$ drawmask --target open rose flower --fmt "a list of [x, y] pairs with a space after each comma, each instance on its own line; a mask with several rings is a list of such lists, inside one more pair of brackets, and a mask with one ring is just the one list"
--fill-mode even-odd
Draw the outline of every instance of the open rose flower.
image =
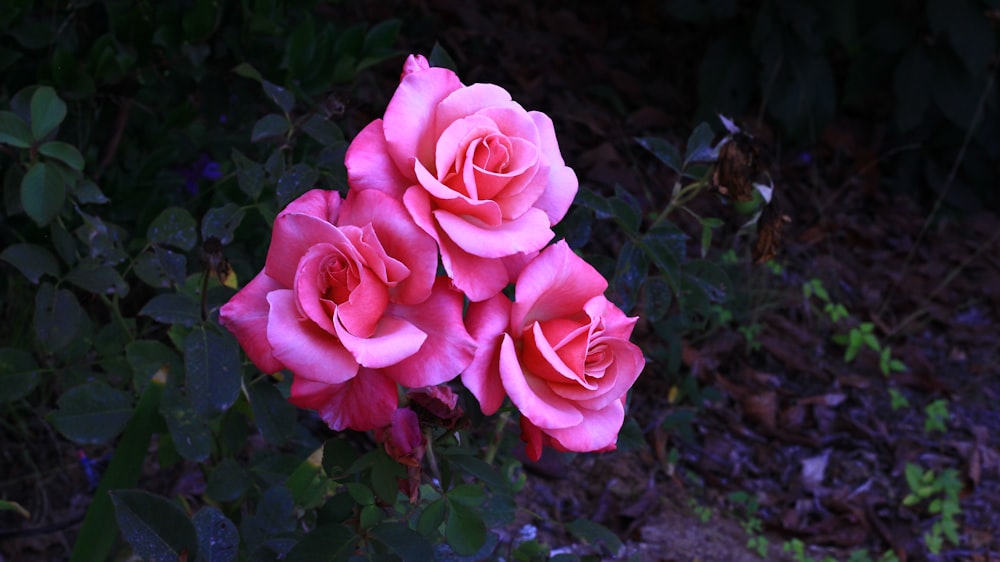
[[456, 376], [473, 358], [474, 343], [462, 323], [463, 296], [450, 288], [446, 278], [436, 281], [437, 255], [434, 241], [414, 225], [400, 203], [377, 191], [352, 192], [342, 204], [338, 192], [312, 190], [287, 206], [276, 218], [264, 269], [220, 310], [220, 322], [233, 333], [256, 366], [268, 374], [287, 369], [294, 373], [291, 401], [301, 407], [315, 409], [332, 428], [365, 430], [388, 425], [397, 406], [397, 383], [410, 387], [439, 384]]
[[471, 301], [482, 301], [498, 293], [515, 278], [524, 262], [553, 238], [551, 227], [565, 215], [578, 189], [577, 177], [561, 158], [551, 119], [542, 113], [523, 109], [503, 88], [490, 84], [463, 85], [452, 70], [430, 67], [424, 57], [411, 55], [406, 61], [400, 83], [382, 118], [374, 121], [359, 133], [348, 149], [345, 160], [352, 189], [382, 191], [403, 202], [413, 220], [439, 244], [444, 269]]
[[572, 252], [565, 242], [559, 242], [543, 251], [524, 268], [516, 282], [514, 303], [502, 294], [468, 307], [467, 324], [478, 345], [475, 359], [462, 375], [462, 382], [479, 401], [483, 412], [488, 415], [495, 413], [507, 395], [521, 414], [522, 438], [527, 442], [529, 456], [537, 460], [544, 444], [565, 451], [583, 452], [613, 450], [624, 419], [625, 395], [645, 365], [640, 348], [628, 341], [637, 318], [629, 318], [603, 295], [608, 283], [596, 270]]

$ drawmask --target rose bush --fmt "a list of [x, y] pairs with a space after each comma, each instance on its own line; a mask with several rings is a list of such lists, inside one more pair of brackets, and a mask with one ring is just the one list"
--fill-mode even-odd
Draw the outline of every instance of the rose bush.
[[522, 265], [553, 238], [551, 227], [565, 215], [579, 187], [575, 172], [565, 165], [559, 150], [551, 119], [542, 113], [523, 109], [503, 88], [490, 84], [463, 85], [452, 70], [430, 67], [424, 57], [411, 55], [406, 61], [400, 83], [383, 116], [363, 129], [350, 145], [345, 158], [351, 189], [381, 191], [403, 202], [414, 222], [437, 242], [446, 272], [471, 301], [482, 301], [494, 295], [515, 279]]
[[435, 385], [453, 378], [473, 359], [474, 343], [462, 323], [463, 296], [450, 288], [447, 279], [436, 280], [437, 252], [434, 241], [414, 225], [399, 202], [378, 191], [352, 191], [342, 203], [338, 192], [312, 190], [287, 206], [276, 218], [264, 269], [220, 310], [220, 322], [234, 334], [255, 365], [267, 374], [287, 369], [294, 373], [290, 400], [298, 406], [316, 410], [332, 429], [366, 430], [388, 425], [397, 406], [397, 383], [410, 387]]
[[525, 267], [516, 281], [514, 302], [502, 294], [469, 306], [466, 322], [478, 346], [473, 363], [462, 373], [462, 382], [479, 401], [483, 412], [488, 415], [496, 412], [507, 395], [521, 414], [522, 439], [527, 442], [529, 456], [537, 460], [544, 444], [560, 450], [583, 452], [613, 450], [623, 421], [625, 396], [645, 365], [640, 348], [628, 341], [637, 319], [628, 317], [603, 295], [608, 283], [595, 269], [573, 253], [565, 242], [561, 241], [543, 251]]

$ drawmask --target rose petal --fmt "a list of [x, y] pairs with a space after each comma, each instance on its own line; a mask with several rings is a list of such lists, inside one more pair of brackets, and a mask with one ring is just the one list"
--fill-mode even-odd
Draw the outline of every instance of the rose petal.
[[471, 336], [475, 339], [477, 345], [474, 360], [461, 374], [462, 383], [480, 403], [480, 408], [485, 415], [491, 415], [498, 410], [506, 396], [499, 373], [500, 347], [502, 337], [509, 324], [511, 302], [505, 295], [499, 294], [482, 302], [474, 302], [469, 305], [466, 315], [466, 323]]
[[607, 287], [607, 282], [600, 273], [572, 251], [564, 241], [560, 241], [545, 249], [530, 263], [522, 271], [516, 282], [516, 296], [511, 319], [513, 336], [519, 337], [522, 329], [535, 321], [570, 316], [582, 310], [587, 301], [596, 295], [601, 295]]
[[465, 294], [470, 301], [477, 302], [490, 298], [504, 289], [509, 283], [508, 273], [504, 263], [503, 259], [496, 259], [484, 258], [470, 254], [457, 246], [449, 238], [439, 240], [442, 262], [447, 273], [451, 276], [454, 286]]
[[283, 369], [284, 365], [273, 356], [267, 337], [267, 327], [270, 308], [267, 299], [267, 294], [274, 290], [284, 289], [281, 285], [261, 271], [220, 309], [219, 321], [235, 336], [253, 363], [264, 373], [272, 374]]
[[604, 376], [598, 379], [590, 379], [596, 383], [597, 388], [588, 390], [583, 387], [574, 385], [551, 385], [553, 392], [566, 399], [574, 402], [582, 409], [593, 411], [604, 409], [613, 401], [626, 394], [642, 372], [645, 362], [643, 355], [639, 347], [629, 341], [616, 339], [610, 339], [599, 342], [606, 347], [605, 352], [612, 355], [612, 359]]
[[508, 334], [504, 334], [500, 352], [499, 370], [504, 388], [518, 410], [534, 424], [544, 429], [559, 427], [569, 427], [577, 425], [585, 418], [574, 404], [553, 393], [547, 382], [524, 372], [519, 360], [513, 339]]
[[596, 411], [588, 411], [582, 422], [576, 426], [564, 428], [542, 429], [548, 436], [555, 441], [558, 446], [567, 451], [588, 452], [607, 450], [615, 444], [624, 420], [624, 406], [622, 400], [614, 400], [606, 408]]
[[309, 215], [292, 213], [278, 216], [275, 220], [271, 242], [265, 264], [267, 274], [286, 287], [293, 287], [301, 258], [312, 248], [320, 244], [331, 244], [353, 261], [360, 261], [360, 256], [353, 248], [353, 244], [338, 228], [322, 219]]
[[451, 93], [463, 87], [455, 73], [447, 69], [435, 67], [405, 75], [402, 79], [387, 107], [382, 126], [389, 153], [399, 170], [408, 175], [413, 168], [414, 159], [427, 163], [433, 162], [434, 142], [438, 133], [434, 126], [439, 104]]
[[[372, 337], [376, 330], [376, 326], [384, 314], [389, 301], [388, 290], [382, 282], [368, 268], [359, 268], [360, 278], [358, 284], [351, 292], [348, 301], [340, 304], [334, 314], [346, 330], [355, 337], [364, 338]], [[338, 326], [336, 330], [339, 336], [342, 329]]]
[[294, 284], [295, 300], [299, 310], [320, 328], [333, 336], [335, 332], [332, 320], [332, 316], [324, 305], [325, 281], [320, 278], [326, 274], [324, 270], [328, 260], [340, 255], [339, 250], [331, 244], [322, 243], [309, 248], [299, 262]]
[[[415, 171], [420, 183], [420, 187], [424, 190], [429, 202], [433, 199], [433, 204], [452, 213], [474, 217], [488, 225], [500, 225], [502, 221], [502, 214], [498, 205], [492, 201], [478, 201], [456, 191], [437, 180], [421, 163], [417, 162], [415, 166]], [[404, 204], [406, 198], [404, 194]]]
[[511, 95], [503, 88], [494, 84], [477, 83], [466, 87], [458, 88], [451, 92], [436, 105], [435, 128], [438, 135], [455, 121], [474, 114], [483, 109], [498, 106], [511, 106], [521, 108], [517, 103], [512, 101]]
[[528, 112], [535, 122], [540, 136], [539, 146], [543, 153], [549, 169], [549, 175], [545, 191], [535, 203], [535, 207], [544, 210], [549, 217], [551, 224], [555, 224], [564, 217], [573, 201], [578, 190], [579, 183], [575, 172], [570, 168], [566, 166], [560, 152], [551, 119], [542, 112]]
[[409, 322], [388, 316], [380, 318], [376, 329], [372, 335], [367, 337], [357, 337], [343, 326], [339, 308], [334, 317], [334, 324], [341, 343], [354, 357], [359, 364], [368, 368], [383, 368], [397, 363], [415, 354], [427, 338], [427, 335]]
[[447, 278], [439, 277], [434, 286], [431, 296], [424, 302], [414, 306], [390, 305], [386, 314], [408, 322], [427, 335], [427, 339], [415, 354], [393, 365], [384, 368], [383, 372], [404, 386], [415, 387], [440, 384], [454, 378], [467, 367], [474, 357], [476, 343], [466, 330], [462, 317], [464, 302], [462, 294], [451, 289]]
[[372, 122], [359, 132], [350, 144], [345, 155], [345, 165], [347, 169], [350, 191], [376, 190], [397, 199], [401, 198], [405, 189], [416, 182], [412, 170], [412, 165], [404, 169], [400, 169], [390, 154], [383, 130], [383, 120], [379, 119]]
[[336, 431], [351, 429], [358, 431], [365, 431], [389, 425], [398, 405], [396, 384], [377, 370], [361, 368], [356, 377], [343, 384], [328, 384], [298, 376], [294, 376], [289, 401], [299, 407], [316, 410], [329, 427]]
[[554, 234], [550, 228], [547, 216], [539, 209], [529, 209], [517, 219], [505, 221], [495, 226], [486, 225], [471, 218], [461, 217], [447, 211], [439, 210], [432, 213], [438, 224], [447, 236], [459, 247], [470, 254], [487, 258], [498, 258], [517, 253], [536, 251], [540, 249], [551, 240]]
[[288, 204], [278, 215], [282, 216], [288, 214], [303, 214], [319, 218], [332, 224], [337, 222], [341, 204], [340, 194], [336, 191], [317, 189], [312, 189]]
[[282, 289], [273, 291], [267, 294], [267, 300], [270, 306], [267, 329], [267, 338], [271, 346], [273, 356], [295, 374], [330, 384], [342, 383], [354, 377], [358, 371], [358, 364], [354, 358], [337, 339], [322, 330], [310, 321], [299, 316], [295, 303], [292, 290]]
[[351, 189], [341, 209], [340, 224], [364, 225], [371, 224], [386, 255], [400, 261], [408, 270], [405, 277], [396, 272], [389, 272], [389, 280], [398, 283], [390, 289], [390, 300], [402, 304], [413, 304], [424, 301], [429, 295], [436, 276], [438, 257], [435, 240], [421, 230], [413, 220], [401, 202], [375, 191], [358, 191]]

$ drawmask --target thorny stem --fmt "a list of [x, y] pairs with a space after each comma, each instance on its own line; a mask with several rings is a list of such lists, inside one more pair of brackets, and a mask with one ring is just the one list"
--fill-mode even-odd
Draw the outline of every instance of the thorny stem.
[[498, 418], [490, 444], [485, 456], [484, 461], [488, 464], [492, 464], [498, 451], [500, 443], [502, 439], [503, 432], [510, 418], [510, 411], [504, 411]]

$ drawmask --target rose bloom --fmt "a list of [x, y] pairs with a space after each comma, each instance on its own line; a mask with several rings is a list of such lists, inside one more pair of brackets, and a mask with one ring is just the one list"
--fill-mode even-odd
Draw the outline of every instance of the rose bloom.
[[316, 410], [332, 429], [366, 430], [389, 425], [397, 404], [397, 383], [413, 388], [438, 384], [455, 377], [472, 359], [475, 346], [462, 321], [463, 299], [443, 277], [436, 281], [437, 253], [434, 241], [414, 225], [400, 203], [377, 191], [351, 192], [343, 203], [336, 191], [312, 190], [287, 206], [276, 218], [264, 269], [220, 309], [220, 320], [236, 337], [254, 364], [266, 374], [288, 369], [294, 373], [290, 400], [298, 406]]
[[644, 367], [644, 358], [639, 348], [628, 340], [637, 319], [628, 317], [603, 295], [608, 283], [595, 269], [573, 253], [565, 242], [561, 241], [543, 251], [524, 268], [516, 282], [514, 303], [502, 294], [469, 306], [466, 322], [479, 347], [472, 363], [462, 375], [462, 382], [479, 401], [483, 412], [488, 415], [496, 412], [507, 395], [521, 414], [522, 439], [526, 441], [529, 456], [537, 461], [545, 444], [560, 450], [582, 452], [613, 450], [624, 419], [625, 395]]
[[452, 70], [430, 67], [425, 57], [410, 55], [404, 66], [400, 83], [382, 118], [372, 122], [351, 142], [345, 160], [352, 189], [382, 191], [403, 202], [413, 220], [438, 243], [446, 272], [471, 301], [480, 301], [495, 295], [513, 280], [524, 263], [553, 238], [551, 227], [565, 215], [577, 192], [578, 182], [574, 171], [566, 166], [560, 154], [551, 119], [542, 113], [523, 109], [502, 87], [490, 84], [463, 85]]

